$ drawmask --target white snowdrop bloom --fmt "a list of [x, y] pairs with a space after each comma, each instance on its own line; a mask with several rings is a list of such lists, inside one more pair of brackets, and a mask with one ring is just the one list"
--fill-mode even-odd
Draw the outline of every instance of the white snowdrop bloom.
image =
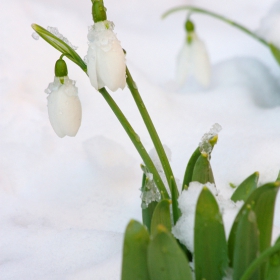
[[[61, 78], [57, 77], [54, 78], [54, 82], [49, 84], [49, 85], [45, 92], [49, 94], [47, 98], [48, 100], [48, 113], [51, 125], [56, 133], [59, 137], [70, 136], [75, 136], [77, 133], [81, 123], [82, 113], [81, 104], [78, 95], [78, 90], [75, 85], [75, 81], [70, 80], [67, 76]], [[62, 85], [61, 80], [65, 80]]]
[[178, 58], [177, 70], [176, 81], [179, 87], [182, 87], [186, 82], [189, 77], [193, 75], [197, 81], [201, 84], [206, 87], [209, 85], [211, 72], [210, 69], [210, 63], [206, 48], [203, 42], [197, 37], [196, 33], [194, 32], [188, 35], [191, 36], [191, 42], [187, 42], [187, 40], [185, 40], [183, 47], [179, 53]]
[[122, 48], [113, 30], [114, 26], [112, 22], [106, 20], [95, 23], [93, 26], [89, 26], [88, 38], [89, 42], [89, 46], [86, 59], [87, 63], [87, 72], [89, 76], [92, 86], [97, 90], [106, 86], [112, 91], [115, 91], [119, 88], [124, 89], [126, 82], [126, 76], [125, 71], [126, 67], [125, 60], [125, 56]]

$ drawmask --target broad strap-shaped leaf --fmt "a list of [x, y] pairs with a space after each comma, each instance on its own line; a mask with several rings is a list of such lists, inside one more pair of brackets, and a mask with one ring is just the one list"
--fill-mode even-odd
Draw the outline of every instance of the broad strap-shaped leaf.
[[151, 224], [153, 215], [156, 207], [157, 207], [158, 203], [157, 201], [152, 201], [148, 206], [147, 208], [142, 209], [142, 220], [143, 224], [147, 227], [148, 231], [151, 232]]
[[[280, 248], [279, 251], [275, 253], [271, 256], [270, 256], [267, 268], [265, 280], [280, 280]], [[278, 244], [279, 246], [280, 242], [280, 237], [279, 237], [276, 242], [275, 245]]]
[[[252, 262], [258, 257], [259, 251], [259, 234], [258, 230], [256, 213], [247, 205], [248, 208], [244, 209], [241, 214], [239, 221], [236, 228], [236, 232], [235, 245], [233, 253], [233, 280], [239, 280], [243, 274]], [[260, 268], [258, 268], [250, 278], [250, 280], [260, 280]]]
[[179, 208], [177, 197], [177, 191], [174, 177], [173, 176], [169, 179], [171, 180], [170, 187], [171, 185], [171, 190], [172, 206], [173, 220], [175, 226], [177, 222], [181, 215], [181, 210]]
[[270, 49], [275, 59], [280, 66], [280, 51], [275, 45], [271, 44], [269, 44]]
[[142, 280], [149, 280], [148, 268], [147, 263], [147, 252], [149, 241], [149, 234], [147, 230], [143, 225], [136, 221], [131, 220], [128, 225], [125, 232], [124, 242], [123, 249], [122, 272], [121, 280], [129, 280], [133, 279]]
[[249, 280], [253, 274], [256, 270], [257, 269], [262, 266], [262, 264], [266, 262], [267, 262], [269, 258], [272, 262], [271, 264], [273, 268], [270, 271], [270, 264], [268, 264], [268, 269], [267, 269], [265, 278], [261, 279], [268, 280], [276, 280], [280, 279], [279, 267], [280, 265], [280, 236], [277, 241], [273, 246], [268, 248], [261, 253], [251, 264], [246, 270], [240, 279], [241, 280]]
[[206, 184], [207, 182], [214, 183], [214, 178], [212, 170], [209, 159], [208, 160], [207, 156], [201, 154], [198, 158], [195, 164], [191, 181], [196, 181], [202, 184]]
[[182, 186], [182, 190], [187, 189], [187, 188], [192, 180], [193, 172], [195, 164], [197, 160], [201, 154], [199, 148], [199, 146], [193, 153], [188, 163], [186, 168], [184, 177]]
[[198, 199], [195, 217], [194, 240], [194, 252], [195, 274], [197, 280], [205, 279], [210, 280], [222, 280], [225, 275], [225, 272], [228, 265], [228, 261], [226, 237], [221, 214], [217, 203], [212, 193], [205, 187], [204, 187]]
[[174, 237], [170, 234], [166, 228], [162, 226], [158, 226], [158, 232], [156, 236], [152, 239], [148, 247], [148, 268], [149, 272], [150, 280], [192, 280], [192, 274], [187, 258], [181, 249]]
[[87, 67], [85, 63], [75, 50], [74, 50], [67, 44], [50, 32], [42, 27], [36, 24], [32, 24], [32, 27], [40, 37], [41, 37], [52, 46], [55, 48], [75, 63], [82, 68], [82, 70], [86, 72], [87, 71]]
[[157, 205], [155, 209], [152, 217], [151, 228], [151, 235], [154, 236], [158, 233], [157, 232], [158, 225], [163, 225], [170, 233], [172, 225], [171, 222], [170, 207], [171, 201], [166, 199], [163, 200], [161, 200]]
[[237, 188], [231, 197], [231, 200], [235, 202], [241, 200], [246, 201], [246, 200], [249, 196], [257, 187], [257, 185], [259, 177], [259, 172], [255, 172], [243, 181]]
[[[273, 222], [275, 202], [276, 198], [279, 188], [280, 182], [276, 182], [274, 183], [269, 183], [262, 186], [253, 191], [243, 206], [240, 210], [235, 219], [229, 236], [228, 245], [228, 249], [230, 264], [231, 267], [233, 264], [234, 250], [236, 246], [237, 238], [237, 233], [238, 225], [243, 215], [243, 213], [249, 206], [256, 216], [257, 226], [259, 234], [259, 250], [261, 254], [266, 248], [270, 247], [271, 241]], [[265, 268], [264, 264], [261, 269], [261, 278], [264, 279]]]

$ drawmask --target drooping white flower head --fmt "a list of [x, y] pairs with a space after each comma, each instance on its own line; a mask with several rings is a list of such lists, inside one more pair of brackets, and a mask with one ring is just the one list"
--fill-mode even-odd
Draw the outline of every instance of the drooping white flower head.
[[176, 81], [179, 87], [182, 87], [186, 82], [190, 76], [194, 76], [199, 83], [205, 87], [209, 86], [211, 73], [210, 68], [210, 63], [206, 48], [204, 44], [198, 37], [194, 31], [188, 35], [191, 41], [185, 40], [184, 44], [178, 56], [178, 60], [176, 77]]
[[126, 82], [126, 76], [125, 71], [126, 67], [125, 62], [125, 56], [122, 48], [113, 30], [114, 26], [112, 22], [106, 20], [97, 22], [92, 26], [89, 27], [88, 37], [89, 43], [88, 41], [89, 46], [86, 59], [87, 67], [87, 72], [89, 76], [92, 86], [97, 90], [106, 86], [112, 91], [115, 91], [119, 88], [124, 89]]
[[[55, 77], [53, 83], [50, 83], [48, 87], [45, 92], [49, 94], [47, 98], [48, 102], [48, 113], [51, 125], [56, 133], [59, 137], [70, 136], [75, 136], [77, 133], [81, 123], [82, 113], [81, 104], [78, 95], [78, 90], [75, 85], [75, 81], [73, 81], [66, 76], [64, 77]], [[65, 81], [62, 84], [61, 81]]]

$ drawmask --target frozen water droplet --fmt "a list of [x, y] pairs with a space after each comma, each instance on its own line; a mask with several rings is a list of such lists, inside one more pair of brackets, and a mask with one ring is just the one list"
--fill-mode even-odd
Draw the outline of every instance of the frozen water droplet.
[[33, 39], [38, 40], [39, 38], [39, 36], [37, 32], [33, 32], [32, 35]]
[[77, 47], [71, 44], [71, 42], [65, 37], [60, 33], [56, 27], [52, 27], [48, 26], [47, 29], [48, 31], [63, 41], [73, 49], [75, 50], [79, 47]]

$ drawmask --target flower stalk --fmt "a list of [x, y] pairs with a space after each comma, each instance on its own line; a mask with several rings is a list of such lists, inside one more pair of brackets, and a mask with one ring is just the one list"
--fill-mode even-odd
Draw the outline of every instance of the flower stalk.
[[213, 12], [200, 8], [193, 6], [185, 5], [187, 6], [180, 6], [169, 10], [165, 13], [164, 13], [162, 17], [163, 19], [167, 17], [169, 15], [175, 12], [186, 10], [192, 13], [198, 13], [205, 14], [220, 20], [232, 26], [233, 26], [242, 31], [248, 35], [252, 37], [268, 47], [270, 47], [270, 44], [255, 33], [251, 31], [245, 27], [223, 16]]
[[[144, 122], [149, 133], [160, 160], [166, 177], [169, 185], [170, 191], [172, 190], [170, 179], [172, 177], [174, 178], [174, 176], [169, 162], [160, 139], [151, 119], [149, 114], [143, 101], [138, 90], [137, 86], [132, 77], [127, 67], [126, 70], [126, 76], [127, 76], [126, 80], [129, 90], [130, 90], [133, 97], [141, 115]], [[176, 194], [176, 198], [178, 197], [179, 193], [178, 194], [178, 189], [174, 180], [174, 182], [173, 182]]]
[[105, 88], [102, 88], [98, 90], [102, 95], [116, 116], [125, 130], [127, 134], [131, 140], [145, 164], [149, 171], [149, 172], [153, 174], [153, 178], [161, 194], [162, 198], [169, 198], [169, 195], [155, 166], [149, 155], [143, 145], [139, 137], [130, 124], [118, 106], [110, 95]]

